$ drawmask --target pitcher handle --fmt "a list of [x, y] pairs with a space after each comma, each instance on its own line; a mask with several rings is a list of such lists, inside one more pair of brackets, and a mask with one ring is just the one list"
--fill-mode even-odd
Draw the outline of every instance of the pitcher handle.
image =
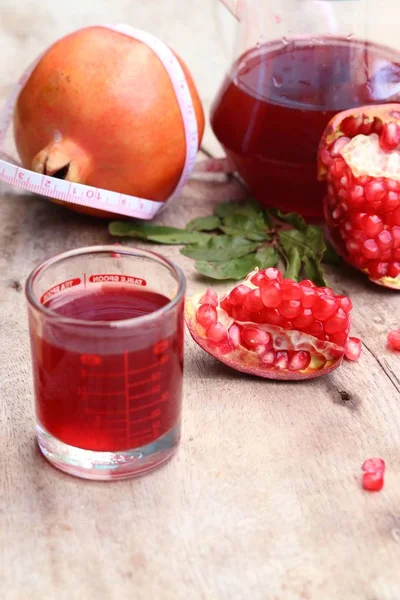
[[220, 1], [238, 21], [241, 21], [243, 16], [244, 5], [244, 1], [242, 0], [220, 0]]

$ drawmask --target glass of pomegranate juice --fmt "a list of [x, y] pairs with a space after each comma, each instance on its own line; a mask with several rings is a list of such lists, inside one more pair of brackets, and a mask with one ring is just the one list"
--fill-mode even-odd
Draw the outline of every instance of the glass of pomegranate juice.
[[26, 291], [28, 306], [35, 397], [37, 438], [42, 453], [53, 465], [70, 474], [89, 479], [108, 480], [134, 476], [153, 469], [170, 458], [179, 445], [183, 367], [183, 321], [185, 278], [181, 270], [165, 258], [153, 252], [120, 246], [97, 246], [70, 251], [47, 260], [33, 271], [27, 280]]

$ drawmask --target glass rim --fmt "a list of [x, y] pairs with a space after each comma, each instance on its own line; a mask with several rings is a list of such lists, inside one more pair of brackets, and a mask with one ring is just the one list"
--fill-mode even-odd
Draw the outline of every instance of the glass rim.
[[[31, 271], [25, 283], [25, 296], [29, 305], [35, 309], [48, 319], [67, 325], [96, 328], [121, 328], [133, 326], [139, 326], [157, 319], [172, 310], [182, 299], [186, 290], [186, 280], [182, 269], [172, 261], [154, 251], [140, 248], [121, 245], [104, 245], [86, 246], [59, 253], [42, 262]], [[131, 318], [108, 321], [93, 321], [68, 317], [62, 315], [40, 303], [39, 299], [36, 295], [33, 288], [36, 278], [45, 270], [63, 260], [77, 256], [100, 253], [106, 252], [130, 255], [140, 254], [148, 258], [161, 262], [175, 274], [178, 285], [177, 293], [166, 305], [146, 315]]]

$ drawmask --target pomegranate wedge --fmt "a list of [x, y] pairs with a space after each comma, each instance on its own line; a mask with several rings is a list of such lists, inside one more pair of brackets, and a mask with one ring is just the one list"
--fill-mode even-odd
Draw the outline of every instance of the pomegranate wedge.
[[225, 364], [239, 371], [271, 379], [293, 380], [314, 378], [328, 373], [340, 365], [344, 355], [350, 328], [350, 313], [352, 304], [349, 298], [336, 294], [328, 288], [317, 288], [312, 281], [306, 280], [299, 283], [284, 278], [276, 268], [257, 270], [249, 274], [244, 282], [235, 287], [215, 305], [215, 291], [211, 290], [188, 299], [186, 303], [186, 322], [193, 338], [204, 350]]
[[342, 257], [358, 269], [365, 272], [374, 283], [400, 290], [400, 104], [389, 104], [351, 109], [337, 114], [328, 125], [323, 135], [319, 149], [319, 180], [327, 180], [327, 194], [324, 201], [324, 213], [331, 240]]

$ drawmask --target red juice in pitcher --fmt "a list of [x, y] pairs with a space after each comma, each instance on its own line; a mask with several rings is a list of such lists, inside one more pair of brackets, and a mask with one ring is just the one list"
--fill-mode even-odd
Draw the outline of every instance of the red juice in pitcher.
[[329, 120], [339, 111], [361, 105], [400, 101], [400, 54], [388, 48], [349, 39], [333, 38], [320, 38], [317, 42], [305, 38], [288, 41], [285, 45], [280, 40], [250, 50], [237, 60], [222, 87], [212, 109], [211, 122], [214, 132], [254, 196], [262, 205], [276, 207], [284, 211], [298, 211], [308, 218], [317, 219], [322, 217], [322, 202], [324, 186], [317, 181], [317, 151], [320, 138]]
[[[37, 415], [41, 426], [52, 435], [63, 442], [75, 447], [95, 451], [121, 451], [144, 446], [156, 440], [173, 428], [179, 420], [181, 407], [181, 394], [183, 363], [182, 328], [178, 328], [175, 334], [138, 349], [130, 348], [122, 353], [111, 341], [96, 352], [87, 352], [80, 340], [78, 346], [74, 348], [74, 340], [63, 334], [57, 339], [57, 331], [51, 324], [47, 324], [40, 337], [32, 333], [32, 340], [36, 347], [33, 360]], [[131, 319], [150, 314], [166, 305], [171, 300], [161, 294], [132, 287], [121, 287], [104, 286], [89, 290], [75, 292], [73, 288], [47, 302], [45, 306], [61, 316], [92, 322]]]

